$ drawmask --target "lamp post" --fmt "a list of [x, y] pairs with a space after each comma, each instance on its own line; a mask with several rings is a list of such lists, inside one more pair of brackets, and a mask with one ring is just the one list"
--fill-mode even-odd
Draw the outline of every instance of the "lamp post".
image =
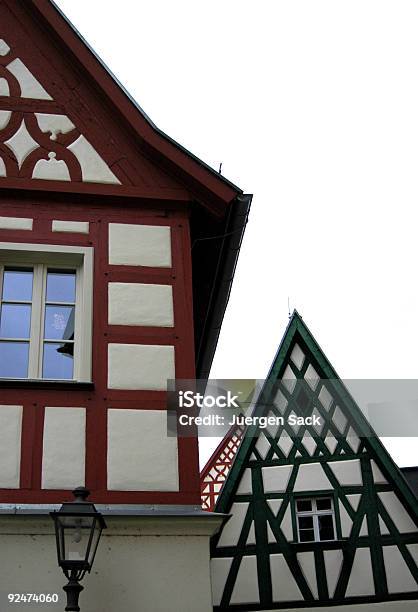
[[78, 604], [79, 595], [83, 588], [79, 583], [87, 572], [91, 571], [102, 530], [107, 527], [103, 518], [92, 503], [86, 500], [91, 492], [84, 487], [78, 487], [73, 491], [74, 501], [63, 503], [59, 511], [50, 512], [50, 515], [54, 521], [56, 539], [58, 562], [68, 580], [68, 584], [63, 587], [67, 595], [67, 601], [66, 612], [80, 612]]

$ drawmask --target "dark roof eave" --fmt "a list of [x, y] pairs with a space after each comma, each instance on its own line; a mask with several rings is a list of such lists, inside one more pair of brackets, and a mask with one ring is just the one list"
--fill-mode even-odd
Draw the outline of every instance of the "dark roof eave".
[[238, 258], [247, 222], [253, 196], [249, 194], [237, 195], [232, 204], [225, 228], [225, 233], [220, 251], [218, 272], [213, 284], [210, 301], [208, 307], [208, 312], [201, 339], [196, 356], [196, 377], [200, 379], [208, 379], [217, 345], [224, 316], [229, 299]]

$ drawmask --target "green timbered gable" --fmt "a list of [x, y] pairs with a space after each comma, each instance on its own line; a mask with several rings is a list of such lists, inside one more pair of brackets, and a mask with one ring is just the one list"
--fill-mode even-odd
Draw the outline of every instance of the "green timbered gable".
[[[321, 350], [299, 315], [295, 312], [291, 319], [256, 407], [252, 416], [283, 417], [282, 423], [248, 428], [216, 506], [216, 511], [232, 514], [221, 533], [213, 538], [211, 556], [214, 610], [261, 610], [341, 605], [368, 602], [396, 601], [399, 608], [403, 600], [418, 599], [418, 503], [400, 471], [378, 438], [373, 435], [365, 418]], [[303, 426], [297, 422], [298, 417], [305, 417]], [[316, 417], [310, 425], [306, 416]]]

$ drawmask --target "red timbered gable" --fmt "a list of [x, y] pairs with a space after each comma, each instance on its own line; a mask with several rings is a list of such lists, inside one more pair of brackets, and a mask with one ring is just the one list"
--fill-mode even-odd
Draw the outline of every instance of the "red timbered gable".
[[214, 352], [248, 213], [251, 198], [158, 130], [124, 91], [50, 0], [5, 0], [0, 3], [0, 503], [60, 503], [74, 486], [86, 485], [98, 503], [133, 504], [200, 504], [197, 440], [168, 438], [166, 426], [166, 379], [189, 378], [206, 375]]
[[232, 426], [211, 456], [201, 473], [200, 479], [201, 483], [201, 491], [202, 509], [209, 511], [213, 511], [224, 483], [233, 463], [244, 432], [244, 427], [238, 425]]

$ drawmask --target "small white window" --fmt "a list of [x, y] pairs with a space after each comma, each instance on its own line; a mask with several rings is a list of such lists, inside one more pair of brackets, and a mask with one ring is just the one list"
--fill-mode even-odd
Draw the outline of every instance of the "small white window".
[[299, 542], [310, 542], [331, 541], [336, 539], [335, 515], [332, 497], [317, 497], [319, 498], [301, 499], [296, 499], [296, 518]]
[[[91, 377], [91, 279], [92, 265], [91, 248], [78, 250], [74, 247], [66, 247], [39, 245], [22, 245], [17, 246], [3, 243], [0, 247], [0, 379], [28, 379], [89, 381]], [[37, 246], [35, 253], [28, 248]]]

